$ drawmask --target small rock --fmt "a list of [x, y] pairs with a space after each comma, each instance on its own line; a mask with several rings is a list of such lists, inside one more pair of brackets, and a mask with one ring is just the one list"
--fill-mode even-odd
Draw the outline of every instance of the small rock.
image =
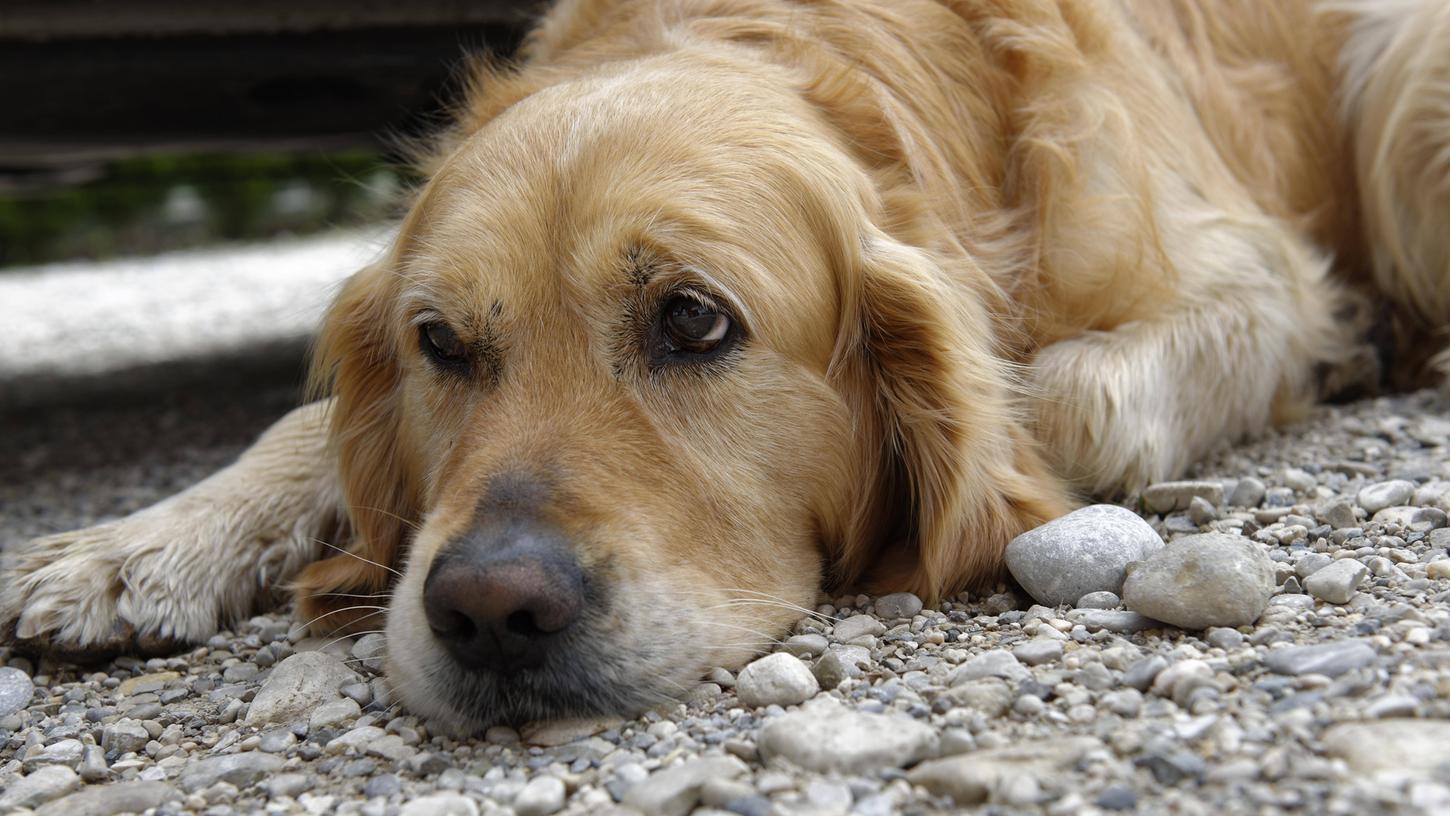
[[843, 706], [832, 697], [821, 697], [799, 710], [771, 720], [761, 731], [759, 747], [762, 758], [782, 757], [805, 769], [821, 773], [863, 773], [886, 767], [904, 767], [933, 754], [937, 746], [936, 730], [925, 724], [904, 716], [858, 712]]
[[1191, 501], [1187, 511], [1188, 516], [1195, 526], [1203, 526], [1218, 519], [1218, 509], [1206, 500], [1195, 496]]
[[1206, 533], [1186, 536], [1175, 541], [1162, 551], [1131, 567], [1123, 588], [1124, 603], [1130, 610], [1184, 629], [1199, 630], [1214, 626], [1233, 627], [1251, 624], [1259, 618], [1275, 590], [1275, 568], [1261, 546], [1246, 538], [1220, 533]]
[[404, 804], [399, 812], [399, 816], [479, 816], [479, 806], [467, 796], [453, 793], [442, 793], [413, 799]]
[[727, 756], [688, 760], [682, 764], [655, 772], [646, 779], [630, 787], [622, 801], [625, 806], [634, 808], [649, 816], [683, 816], [693, 810], [700, 799], [701, 789], [706, 782], [713, 779], [735, 779], [748, 773], [748, 767], [738, 758]]
[[1229, 505], [1236, 507], [1257, 508], [1263, 500], [1266, 494], [1266, 485], [1260, 480], [1253, 477], [1246, 477], [1239, 480], [1228, 500]]
[[870, 651], [862, 647], [839, 645], [832, 645], [811, 669], [823, 689], [833, 689], [846, 679], [860, 677], [871, 664]]
[[109, 778], [109, 770], [102, 747], [93, 744], [85, 746], [78, 773], [85, 782], [92, 783], [103, 781]]
[[140, 723], [130, 719], [123, 719], [103, 729], [101, 747], [109, 754], [117, 756], [130, 752], [140, 752], [151, 739], [150, 734]]
[[352, 698], [346, 697], [322, 704], [313, 709], [308, 722], [309, 726], [309, 732], [313, 732], [350, 722], [361, 716], [361, 706]]
[[1187, 509], [1194, 497], [1201, 498], [1215, 506], [1223, 503], [1223, 486], [1220, 482], [1206, 481], [1176, 481], [1154, 484], [1143, 490], [1142, 495], [1143, 504], [1150, 512], [1164, 514], [1174, 511]]
[[1321, 600], [1334, 604], [1344, 604], [1349, 602], [1358, 587], [1368, 575], [1368, 569], [1356, 559], [1345, 558], [1336, 561], [1314, 572], [1303, 580], [1303, 587], [1312, 595]]
[[84, 745], [77, 739], [62, 739], [34, 751], [28, 752], [25, 758], [25, 765], [30, 767], [45, 764], [63, 765], [73, 769], [80, 763], [84, 750]]
[[1010, 542], [1006, 551], [1006, 563], [1015, 580], [1039, 603], [1049, 606], [1073, 603], [1092, 591], [1120, 591], [1127, 563], [1145, 558], [1164, 547], [1161, 538], [1141, 517], [1126, 508], [1110, 505], [1095, 505], [1080, 509], [1021, 534]]
[[1355, 527], [1357, 523], [1353, 508], [1348, 502], [1341, 499], [1329, 503], [1319, 510], [1317, 515], [1321, 521], [1335, 529], [1343, 529]]
[[949, 796], [959, 805], [979, 804], [986, 801], [996, 791], [1007, 790], [1026, 778], [1037, 782], [1044, 778], [1070, 770], [1085, 754], [1103, 748], [1101, 741], [1091, 737], [1064, 737], [1056, 739], [1020, 742], [1003, 748], [985, 749], [937, 760], [925, 762], [907, 774], [907, 779], [937, 795]]
[[1442, 720], [1387, 719], [1374, 722], [1341, 723], [1327, 729], [1322, 738], [1326, 753], [1343, 759], [1356, 773], [1371, 774], [1382, 772], [1405, 773], [1426, 777], [1441, 773], [1446, 760], [1445, 747], [1450, 744], [1450, 722]]
[[358, 676], [330, 654], [320, 651], [308, 651], [291, 655], [274, 667], [251, 703], [245, 720], [247, 725], [255, 727], [275, 723], [284, 723], [307, 718], [315, 707], [340, 698], [339, 688], [343, 685], [358, 682]]
[[38, 769], [23, 777], [11, 780], [6, 788], [0, 794], [0, 811], [7, 812], [20, 808], [33, 808], [69, 793], [82, 785], [78, 774], [70, 768], [58, 765], [48, 765]]
[[181, 794], [168, 784], [158, 781], [134, 781], [85, 788], [48, 804], [36, 811], [36, 816], [112, 816], [123, 813], [141, 813], [181, 799]]
[[145, 693], [159, 692], [170, 682], [178, 679], [180, 675], [173, 671], [168, 671], [143, 675], [129, 678], [121, 682], [117, 690], [118, 694], [122, 696], [132, 696]]
[[282, 758], [269, 754], [253, 751], [209, 757], [187, 763], [178, 780], [182, 789], [189, 793], [201, 790], [219, 782], [226, 782], [240, 788], [248, 787], [266, 775], [280, 770], [285, 762]]
[[1086, 594], [1079, 598], [1075, 606], [1081, 609], [1116, 609], [1121, 603], [1120, 597], [1112, 591], [1094, 591]]
[[1368, 514], [1372, 515], [1388, 507], [1407, 504], [1413, 498], [1415, 486], [1412, 482], [1401, 480], [1394, 480], [1366, 486], [1358, 492], [1357, 502]]
[[1014, 654], [1003, 649], [994, 649], [974, 656], [951, 674], [949, 678], [949, 685], [956, 685], [963, 682], [990, 677], [997, 677], [1017, 681], [1031, 678], [1031, 672], [1020, 663]]
[[28, 706], [34, 693], [34, 685], [30, 677], [24, 672], [12, 667], [0, 668], [0, 717], [6, 717], [19, 711]]
[[1295, 575], [1302, 581], [1315, 572], [1329, 565], [1335, 561], [1327, 555], [1315, 552], [1305, 554], [1294, 564]]
[[1009, 709], [1013, 702], [1013, 695], [1006, 683], [997, 678], [988, 678], [961, 683], [950, 688], [939, 696], [938, 701], [959, 707], [974, 709], [989, 718], [999, 717]]
[[547, 816], [561, 809], [565, 803], [566, 793], [564, 783], [556, 777], [542, 774], [531, 779], [518, 794], [512, 803], [513, 810], [519, 816]]
[[878, 636], [886, 632], [886, 627], [877, 618], [867, 615], [856, 615], [835, 624], [832, 633], [835, 640], [843, 643], [852, 641], [863, 636]]
[[1372, 664], [1377, 656], [1374, 648], [1364, 641], [1351, 639], [1312, 645], [1270, 650], [1264, 658], [1266, 666], [1273, 672], [1286, 675], [1319, 674], [1336, 677], [1351, 670]]
[[803, 634], [790, 637], [781, 645], [780, 650], [802, 659], [813, 657], [823, 654], [829, 646], [828, 640], [822, 635], [816, 634]]
[[[545, 747], [555, 747], [579, 740], [619, 726], [623, 721], [617, 717], [592, 717], [554, 720], [532, 723], [524, 727], [521, 733], [515, 732], [512, 736], [512, 741], [516, 742], [520, 740], [529, 744]], [[486, 738], [492, 741], [495, 734], [502, 738], [505, 733], [514, 730], [504, 727], [497, 732], [491, 727], [486, 733]]]
[[379, 633], [371, 633], [361, 637], [352, 646], [351, 655], [370, 671], [375, 672], [382, 672], [386, 654], [386, 637]]
[[772, 705], [788, 706], [798, 704], [813, 696], [819, 689], [818, 681], [809, 668], [797, 658], [787, 653], [777, 652], [758, 659], [745, 667], [737, 678], [736, 692], [741, 702], [748, 706], [757, 707]]
[[283, 773], [270, 778], [265, 786], [270, 796], [275, 797], [287, 796], [294, 798], [305, 792], [311, 790], [314, 785], [313, 780], [305, 774], [299, 773]]
[[876, 614], [880, 617], [888, 620], [909, 619], [921, 612], [923, 604], [920, 598], [910, 592], [900, 592], [882, 596], [877, 599], [875, 605]]
[[1013, 648], [1012, 653], [1020, 662], [1029, 666], [1035, 666], [1061, 659], [1064, 650], [1061, 641], [1038, 637], [1019, 644]]
[[1121, 634], [1130, 634], [1163, 626], [1160, 622], [1134, 611], [1089, 609], [1073, 609], [1066, 614], [1071, 622], [1081, 624], [1089, 630], [1096, 630], [1100, 629]]

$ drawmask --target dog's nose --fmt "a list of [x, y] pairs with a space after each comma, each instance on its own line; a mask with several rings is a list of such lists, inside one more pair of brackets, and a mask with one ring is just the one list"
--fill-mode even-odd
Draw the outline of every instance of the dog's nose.
[[570, 626], [581, 616], [585, 601], [585, 580], [580, 568], [559, 534], [537, 525], [515, 524], [475, 531], [451, 543], [437, 556], [424, 584], [424, 610], [430, 627], [456, 660], [471, 668], [505, 671], [539, 665]]

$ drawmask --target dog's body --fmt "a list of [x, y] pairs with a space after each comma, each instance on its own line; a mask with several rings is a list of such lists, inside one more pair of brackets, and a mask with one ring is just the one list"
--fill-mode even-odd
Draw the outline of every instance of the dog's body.
[[[11, 557], [0, 607], [18, 638], [58, 652], [135, 648], [203, 638], [291, 580], [304, 618], [323, 628], [362, 629], [389, 596], [390, 676], [413, 709], [465, 722], [638, 707], [671, 693], [711, 665], [739, 663], [787, 628], [823, 583], [915, 591], [930, 600], [996, 578], [1010, 537], [1068, 509], [1072, 492], [1115, 493], [1173, 476], [1214, 446], [1296, 415], [1354, 366], [1365, 328], [1348, 307], [1369, 297], [1390, 304], [1401, 383], [1426, 375], [1432, 340], [1450, 316], [1450, 6], [1414, 0], [1331, 8], [1305, 0], [844, 0], [806, 4], [781, 0], [565, 0], [533, 35], [518, 73], [483, 72], [454, 124], [422, 162], [429, 178], [389, 255], [348, 283], [323, 330], [316, 370], [333, 397], [288, 416], [234, 466], [172, 500], [115, 523], [21, 545]], [[592, 684], [570, 672], [560, 651], [594, 674]], [[316, 539], [333, 537], [350, 553], [326, 553]], [[588, 645], [602, 638], [629, 660]]]

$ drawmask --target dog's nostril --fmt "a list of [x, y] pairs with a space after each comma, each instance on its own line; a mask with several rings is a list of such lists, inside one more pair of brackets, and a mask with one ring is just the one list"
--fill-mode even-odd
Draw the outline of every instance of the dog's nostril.
[[519, 610], [509, 615], [506, 620], [505, 625], [508, 632], [521, 636], [530, 637], [545, 634], [539, 626], [532, 612], [525, 610]]
[[430, 622], [430, 626], [435, 634], [443, 637], [469, 639], [477, 633], [477, 627], [469, 616], [462, 612], [455, 611], [439, 616], [435, 616]]

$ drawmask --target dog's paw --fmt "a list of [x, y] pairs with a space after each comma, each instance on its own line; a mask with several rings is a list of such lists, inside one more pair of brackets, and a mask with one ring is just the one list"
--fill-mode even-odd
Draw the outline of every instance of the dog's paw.
[[[22, 651], [45, 654], [69, 662], [86, 663], [107, 659], [120, 653], [159, 654], [174, 651], [179, 645], [203, 639], [216, 631], [220, 606], [214, 587], [218, 578], [197, 573], [208, 555], [196, 546], [197, 530], [179, 529], [162, 514], [143, 514], [85, 529], [40, 538], [9, 547], [0, 558], [0, 637]], [[189, 545], [198, 564], [181, 563]]]

